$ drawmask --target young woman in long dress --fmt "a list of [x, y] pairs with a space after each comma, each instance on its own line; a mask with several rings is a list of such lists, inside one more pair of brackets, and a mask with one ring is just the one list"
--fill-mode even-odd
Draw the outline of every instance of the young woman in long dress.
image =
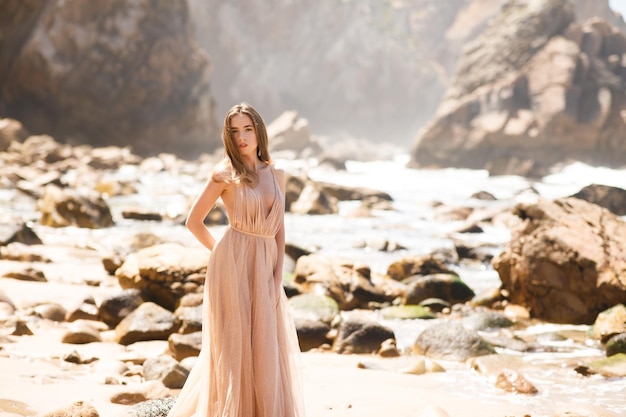
[[[282, 287], [282, 269], [285, 244], [284, 215], [285, 173], [274, 167], [269, 154], [266, 127], [259, 113], [247, 103], [233, 106], [225, 117], [222, 134], [226, 157], [216, 166], [206, 185], [193, 204], [186, 222], [187, 227], [200, 242], [211, 251], [204, 287], [202, 349], [168, 417], [305, 417], [298, 368], [300, 351], [293, 321], [289, 313], [286, 297]], [[218, 242], [202, 221], [219, 198], [223, 201], [231, 224]]]

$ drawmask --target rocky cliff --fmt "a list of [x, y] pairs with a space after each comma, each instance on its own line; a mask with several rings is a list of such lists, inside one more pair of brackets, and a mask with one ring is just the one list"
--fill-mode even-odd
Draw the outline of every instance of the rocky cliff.
[[[209, 53], [216, 64], [212, 87], [219, 111], [223, 113], [233, 103], [246, 100], [256, 105], [270, 121], [286, 110], [294, 109], [311, 121], [311, 129], [316, 133], [345, 132], [369, 138], [407, 144], [416, 129], [431, 117], [449, 81], [458, 51], [467, 38], [475, 35], [485, 20], [497, 10], [499, 0], [420, 0], [393, 2], [382, 0], [361, 1], [315, 0], [269, 0], [259, 1], [237, 0], [226, 2], [214, 0], [190, 0], [199, 42]], [[474, 2], [488, 5], [484, 7], [469, 8]], [[458, 19], [468, 9], [468, 19]], [[453, 26], [458, 29], [446, 33]]]
[[[192, 156], [199, 150], [211, 150], [220, 144], [216, 124], [231, 104], [245, 100], [259, 108], [268, 123], [286, 110], [294, 109], [310, 121], [312, 133], [341, 133], [408, 146], [416, 131], [432, 118], [456, 73], [458, 58], [467, 42], [479, 36], [507, 0], [414, 0], [410, 1], [368, 0], [234, 0], [226, 2], [215, 0], [108, 0], [99, 2], [24, 0], [4, 0], [0, 5], [0, 116], [20, 119], [33, 133], [52, 133], [58, 140], [94, 144], [130, 144], [140, 153], [171, 151]], [[624, 20], [611, 11], [606, 0], [572, 0], [579, 19], [599, 15], [622, 28]]]
[[582, 23], [576, 22], [574, 5], [566, 0], [514, 0], [507, 3], [500, 14], [491, 21], [489, 27], [473, 42], [467, 46], [459, 62], [456, 76], [439, 107], [436, 117], [419, 132], [412, 154], [412, 166], [449, 166], [490, 169], [495, 173], [541, 174], [550, 166], [573, 159], [593, 164], [623, 166], [626, 149], [626, 122], [623, 115], [626, 108], [626, 37], [618, 28], [599, 18], [593, 18]]
[[[286, 110], [294, 109], [309, 120], [314, 133], [344, 132], [369, 138], [409, 145], [416, 131], [434, 116], [435, 111], [452, 80], [464, 45], [482, 33], [490, 19], [498, 13], [507, 0], [415, 0], [409, 1], [361, 0], [270, 0], [258, 1], [236, 0], [225, 2], [214, 0], [190, 0], [198, 41], [209, 53], [215, 62], [212, 89], [220, 115], [235, 102], [246, 100], [254, 103], [270, 121]], [[607, 0], [573, 0], [579, 20], [599, 15], [616, 24], [624, 21], [610, 9]]]
[[129, 145], [138, 153], [176, 152], [191, 157], [203, 150], [210, 150], [219, 143], [209, 88], [210, 65], [206, 53], [197, 46], [193, 37], [188, 7], [186, 0], [110, 0], [94, 2], [70, 1], [5, 0], [0, 5], [0, 113], [18, 119], [33, 133], [47, 133], [65, 141], [102, 145], [106, 144]]

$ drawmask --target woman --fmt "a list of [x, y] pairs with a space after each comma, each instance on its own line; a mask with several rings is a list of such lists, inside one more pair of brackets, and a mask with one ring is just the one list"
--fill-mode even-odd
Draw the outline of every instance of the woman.
[[[211, 251], [204, 289], [202, 350], [168, 417], [303, 417], [304, 413], [297, 372], [298, 342], [282, 286], [282, 268], [285, 244], [284, 217], [285, 172], [275, 168], [269, 155], [266, 127], [259, 113], [247, 103], [233, 106], [225, 117], [222, 134], [226, 157], [215, 167], [211, 177], [191, 208], [186, 224], [197, 240]], [[220, 197], [229, 215], [230, 225], [220, 240], [216, 240], [202, 221]]]

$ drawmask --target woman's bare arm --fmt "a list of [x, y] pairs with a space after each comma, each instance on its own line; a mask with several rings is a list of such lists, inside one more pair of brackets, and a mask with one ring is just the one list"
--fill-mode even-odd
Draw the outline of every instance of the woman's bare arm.
[[213, 207], [226, 188], [226, 182], [217, 182], [210, 178], [203, 190], [198, 196], [192, 205], [185, 223], [186, 226], [202, 245], [210, 250], [214, 247], [216, 240], [205, 225], [204, 220], [209, 212]]

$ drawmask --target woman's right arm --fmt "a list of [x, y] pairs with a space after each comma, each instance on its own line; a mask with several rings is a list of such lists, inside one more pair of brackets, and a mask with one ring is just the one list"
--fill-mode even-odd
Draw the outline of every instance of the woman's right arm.
[[209, 212], [213, 207], [226, 188], [226, 182], [217, 182], [211, 178], [207, 183], [205, 187], [193, 203], [186, 220], [185, 225], [202, 245], [212, 251], [215, 244], [215, 239], [203, 222]]

